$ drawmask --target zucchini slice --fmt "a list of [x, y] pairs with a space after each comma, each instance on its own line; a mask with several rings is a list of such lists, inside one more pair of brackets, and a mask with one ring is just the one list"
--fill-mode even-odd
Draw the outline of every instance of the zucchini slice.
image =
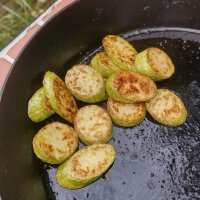
[[112, 122], [106, 110], [98, 106], [94, 105], [90, 105], [82, 108], [78, 110], [74, 122], [74, 127], [78, 135], [82, 142], [88, 145], [96, 143], [107, 143], [112, 137]]
[[34, 136], [33, 141], [33, 149], [37, 157], [43, 161], [52, 164], [58, 164], [63, 162], [75, 152], [78, 146], [78, 139], [77, 134], [74, 130], [74, 129], [69, 126], [68, 125], [57, 122], [53, 122], [53, 123], [47, 125], [40, 129], [38, 133]]
[[177, 126], [182, 124], [186, 121], [187, 115], [187, 111], [185, 106], [181, 99], [173, 92], [170, 91], [166, 89], [158, 89], [157, 92], [156, 96], [152, 99], [150, 101], [146, 102], [146, 106], [147, 110], [152, 117], [157, 121], [162, 124], [172, 126]]
[[145, 118], [146, 114], [146, 110], [145, 103], [141, 103], [129, 104], [121, 103], [112, 99], [113, 98], [109, 98], [107, 102], [107, 108], [108, 112], [110, 115], [113, 122], [120, 126], [127, 127], [135, 126], [136, 125], [140, 123]]
[[55, 113], [53, 109], [51, 107], [49, 103], [47, 98], [46, 98], [44, 89], [43, 87], [39, 89], [33, 94], [33, 95], [30, 99], [28, 103], [28, 115], [31, 120], [35, 122], [40, 122], [44, 120], [49, 117]]
[[86, 65], [77, 65], [68, 70], [68, 71], [65, 78], [65, 82], [67, 86], [70, 91], [75, 97], [75, 98], [84, 102], [91, 103], [101, 102], [105, 95], [105, 84], [103, 78], [100, 73], [91, 67]]
[[132, 101], [125, 98], [116, 90], [118, 89], [114, 87], [114, 82], [116, 75], [117, 74], [114, 74], [112, 75], [107, 79], [106, 84], [106, 89], [108, 96], [109, 96], [116, 100], [117, 101], [124, 103], [133, 103]]
[[129, 42], [122, 38], [118, 36], [112, 35], [108, 35], [104, 37], [102, 41], [105, 51], [107, 55], [112, 62], [118, 66], [123, 70], [128, 71], [136, 71], [135, 64], [135, 57], [137, 53], [137, 52], [134, 48]]
[[161, 81], [159, 80], [167, 79], [172, 76], [175, 70], [174, 66], [169, 56], [163, 51], [161, 49], [155, 48], [151, 47], [153, 48], [149, 48], [136, 55], [135, 61], [135, 65], [138, 73], [148, 76], [152, 79], [156, 81]]
[[84, 148], [80, 150], [62, 164], [59, 167], [56, 174], [56, 178], [59, 184], [64, 187], [70, 189], [76, 189], [81, 188], [91, 183], [100, 177], [111, 165], [114, 161], [116, 156], [115, 150], [113, 146], [109, 144], [94, 144], [92, 145]]
[[147, 77], [134, 72], [123, 72], [115, 74], [108, 78], [106, 86], [107, 91], [109, 95], [110, 96], [115, 100], [124, 103], [134, 103], [147, 101], [155, 96], [157, 88], [155, 83], [149, 78]]
[[93, 57], [93, 59], [91, 61], [91, 66], [99, 72], [104, 78], [108, 78], [111, 75], [116, 72], [120, 72], [122, 70], [117, 66], [109, 59], [105, 53], [106, 52], [100, 52], [100, 53]]
[[73, 97], [70, 93], [65, 84], [55, 73], [49, 71], [47, 72], [46, 72], [43, 80], [43, 84], [45, 91], [46, 96], [51, 106], [58, 115], [59, 115], [68, 121], [68, 122], [73, 123], [74, 118], [77, 111], [77, 106], [75, 101]]

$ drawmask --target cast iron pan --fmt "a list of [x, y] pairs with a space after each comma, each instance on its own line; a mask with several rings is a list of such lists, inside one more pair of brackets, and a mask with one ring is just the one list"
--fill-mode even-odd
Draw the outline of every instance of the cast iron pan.
[[[19, 57], [10, 74], [1, 96], [0, 103], [0, 154], [1, 158], [0, 167], [0, 193], [3, 200], [38, 200], [42, 199], [59, 200], [141, 200], [193, 200], [200, 199], [200, 85], [200, 31], [196, 30], [200, 27], [200, 0], [194, 0], [151, 0], [122, 0], [82, 0], [75, 3], [61, 12], [40, 31], [35, 35]], [[138, 126], [125, 129], [114, 125], [114, 136], [110, 143], [116, 147], [117, 157], [113, 166], [96, 182], [82, 189], [70, 191], [59, 186], [56, 182], [54, 177], [56, 166], [47, 165], [39, 161], [33, 153], [31, 144], [34, 134], [44, 125], [52, 121], [63, 121], [60, 117], [56, 116], [37, 124], [30, 121], [27, 116], [27, 102], [33, 92], [41, 86], [43, 76], [46, 70], [52, 70], [63, 78], [66, 72], [71, 66], [80, 62], [87, 63], [94, 54], [101, 50], [101, 38], [107, 34], [118, 34], [127, 38], [139, 51], [151, 46], [162, 48], [171, 56], [176, 68], [176, 74], [168, 80], [158, 83], [159, 87], [169, 88], [177, 93], [185, 103], [188, 111], [188, 117], [186, 123], [179, 127], [169, 127], [158, 124], [149, 116]], [[105, 106], [105, 102], [100, 105]]]

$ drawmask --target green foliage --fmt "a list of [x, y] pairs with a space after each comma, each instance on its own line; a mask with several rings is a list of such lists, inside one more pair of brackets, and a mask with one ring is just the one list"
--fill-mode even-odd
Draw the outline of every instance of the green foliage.
[[0, 50], [3, 48], [15, 37], [24, 29], [46, 9], [52, 2], [51, 0], [42, 1], [36, 0], [12, 0], [6, 2], [4, 5], [0, 3]]

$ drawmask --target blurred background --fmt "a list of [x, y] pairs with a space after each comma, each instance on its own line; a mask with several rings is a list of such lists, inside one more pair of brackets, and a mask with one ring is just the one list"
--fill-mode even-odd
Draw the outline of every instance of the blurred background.
[[21, 32], [33, 21], [47, 9], [55, 0], [0, 0], [0, 51], [8, 44]]

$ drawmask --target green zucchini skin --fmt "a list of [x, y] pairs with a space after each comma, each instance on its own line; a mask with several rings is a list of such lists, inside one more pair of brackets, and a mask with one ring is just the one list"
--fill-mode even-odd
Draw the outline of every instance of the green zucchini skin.
[[65, 84], [55, 73], [48, 71], [45, 74], [43, 81], [43, 85], [45, 90], [46, 97], [47, 97], [49, 102], [51, 106], [58, 115], [59, 115], [72, 124], [76, 113], [77, 111], [77, 106], [74, 98], [71, 94], [69, 90], [67, 88]]
[[71, 157], [62, 164], [59, 167], [56, 174], [56, 178], [59, 184], [64, 187], [68, 189], [76, 189], [84, 187], [98, 179], [112, 164], [115, 160], [116, 154], [115, 150], [113, 146], [109, 144], [95, 144], [85, 147], [77, 152]]
[[155, 81], [159, 81], [170, 78], [173, 74], [174, 74], [175, 70], [174, 66], [170, 58], [165, 52], [160, 49], [151, 47], [137, 54], [135, 60], [135, 64], [137, 72], [144, 75], [149, 77], [153, 80]]
[[187, 110], [182, 100], [173, 92], [169, 90], [165, 89], [158, 89], [156, 96], [147, 102], [146, 101], [146, 106], [147, 110], [152, 117], [158, 122], [161, 124], [169, 126], [178, 126], [182, 124], [186, 121], [187, 117]]
[[113, 63], [112, 62], [107, 56], [105, 53], [106, 52], [101, 52], [96, 55], [95, 55], [91, 61], [91, 66], [96, 70], [103, 76], [101, 77], [107, 78], [113, 74], [113, 73], [120, 72], [121, 70], [120, 68]]
[[121, 37], [113, 35], [108, 35], [103, 38], [102, 43], [104, 47], [106, 53], [108, 57], [113, 63], [119, 67], [124, 71], [136, 71], [135, 64], [135, 57], [137, 53], [137, 52], [133, 46], [127, 41]]
[[46, 119], [55, 113], [53, 109], [51, 107], [45, 94], [44, 88], [43, 87], [39, 89], [38, 89], [33, 95], [30, 99], [28, 103], [28, 115], [30, 119], [34, 122], [40, 122]]

